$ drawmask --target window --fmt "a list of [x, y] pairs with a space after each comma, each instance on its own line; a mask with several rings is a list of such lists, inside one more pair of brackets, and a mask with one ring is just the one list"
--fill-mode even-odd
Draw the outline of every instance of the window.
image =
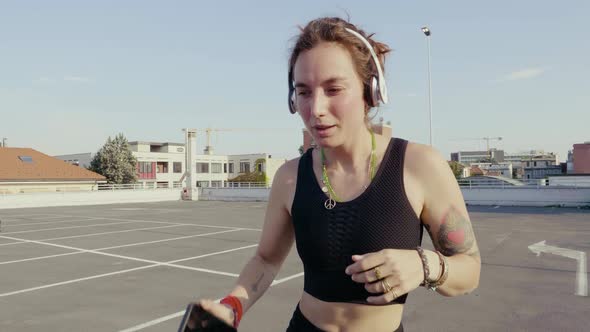
[[142, 173], [152, 173], [152, 163], [150, 162], [139, 162], [139, 172]]
[[229, 173], [234, 173], [234, 164], [232, 163], [227, 164], [229, 165]]
[[260, 163], [256, 165], [257, 172], [262, 172], [262, 163]]
[[250, 171], [250, 163], [248, 162], [240, 162], [240, 173], [249, 173]]
[[196, 162], [196, 172], [199, 173], [209, 173], [209, 163]]
[[212, 163], [211, 166], [211, 172], [214, 173], [221, 173], [222, 171], [222, 164], [220, 163]]
[[157, 173], [168, 173], [168, 163], [166, 162], [157, 162]]
[[223, 165], [224, 171], [222, 172], [227, 173], [227, 163], [224, 163]]
[[18, 157], [22, 162], [27, 163], [32, 163], [33, 161], [31, 156], [20, 156]]
[[535, 160], [534, 164], [535, 168], [537, 166], [537, 162]]
[[222, 187], [222, 181], [211, 181], [211, 187], [218, 187], [216, 188]]
[[180, 162], [173, 162], [173, 169], [174, 173], [182, 173], [182, 163]]
[[209, 187], [209, 181], [197, 181], [196, 185], [198, 186], [196, 187]]

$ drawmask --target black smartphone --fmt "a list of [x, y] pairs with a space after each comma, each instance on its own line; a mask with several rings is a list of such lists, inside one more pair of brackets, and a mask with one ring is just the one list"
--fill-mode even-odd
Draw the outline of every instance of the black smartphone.
[[187, 307], [178, 330], [178, 332], [237, 332], [237, 330], [206, 311], [197, 303], [190, 303]]

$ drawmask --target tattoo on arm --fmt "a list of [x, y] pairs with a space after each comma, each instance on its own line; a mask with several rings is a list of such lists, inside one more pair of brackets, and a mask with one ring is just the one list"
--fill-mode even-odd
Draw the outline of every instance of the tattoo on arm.
[[254, 292], [258, 292], [260, 283], [264, 276], [265, 275], [264, 272], [263, 272], [258, 279], [252, 286], [252, 289]]
[[[439, 250], [446, 256], [451, 256], [457, 254], [466, 254], [475, 258], [479, 258], [480, 254], [475, 243], [475, 236], [469, 220], [466, 216], [464, 216], [453, 208], [451, 208], [446, 215], [440, 225], [437, 236], [436, 242], [438, 242]], [[428, 232], [432, 235], [428, 226], [427, 228]]]
[[[268, 275], [267, 273], [263, 272], [262, 272], [258, 279], [251, 287], [252, 290], [257, 293], [260, 289], [260, 285], [265, 276]], [[275, 274], [273, 273], [269, 273], [270, 274], [271, 282], [274, 280], [275, 276]]]

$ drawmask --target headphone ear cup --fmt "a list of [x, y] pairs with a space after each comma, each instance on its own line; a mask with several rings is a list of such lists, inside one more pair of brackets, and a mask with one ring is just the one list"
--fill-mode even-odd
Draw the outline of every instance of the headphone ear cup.
[[371, 102], [370, 107], [375, 107], [379, 106], [380, 102], [380, 95], [379, 84], [377, 79], [374, 75], [371, 79], [370, 91], [370, 98]]
[[295, 98], [294, 90], [291, 90], [290, 88], [288, 100], [289, 105], [289, 109], [291, 114], [295, 114], [296, 113]]

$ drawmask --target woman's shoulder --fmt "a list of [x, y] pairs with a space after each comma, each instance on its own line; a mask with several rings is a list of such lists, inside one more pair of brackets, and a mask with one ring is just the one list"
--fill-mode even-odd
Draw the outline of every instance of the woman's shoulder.
[[297, 175], [299, 162], [302, 157], [297, 157], [286, 161], [286, 162], [281, 165], [277, 171], [273, 180], [273, 185], [279, 185], [289, 187], [294, 184], [296, 184]]
[[429, 145], [408, 141], [405, 156], [404, 169], [407, 171], [420, 178], [428, 178], [440, 172], [443, 166], [449, 168], [448, 164], [440, 152], [433, 147]]

